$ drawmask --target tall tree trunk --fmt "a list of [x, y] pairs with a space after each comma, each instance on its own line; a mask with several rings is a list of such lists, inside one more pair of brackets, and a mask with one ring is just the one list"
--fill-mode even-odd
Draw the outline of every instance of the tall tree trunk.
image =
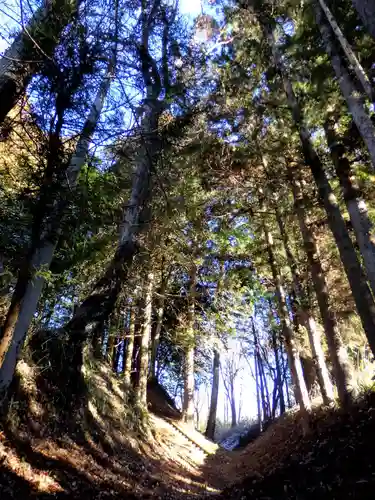
[[280, 406], [280, 415], [284, 414], [286, 410], [285, 403], [284, 392], [283, 387], [284, 383], [281, 366], [280, 365], [280, 359], [276, 335], [276, 331], [274, 329], [272, 337], [274, 354], [275, 358], [275, 362], [277, 378], [277, 382], [279, 394]]
[[194, 375], [194, 361], [195, 339], [195, 298], [197, 278], [197, 267], [195, 263], [192, 263], [190, 271], [190, 282], [188, 296], [188, 312], [185, 339], [184, 374], [184, 387], [183, 410], [183, 417], [184, 421], [192, 425], [194, 421], [194, 392], [195, 388]]
[[271, 272], [273, 277], [278, 304], [279, 316], [282, 328], [286, 350], [288, 355], [289, 365], [293, 380], [294, 389], [296, 400], [303, 412], [309, 410], [311, 406], [305, 382], [303, 375], [301, 363], [298, 351], [295, 345], [293, 335], [293, 330], [291, 325], [284, 292], [274, 254], [273, 245], [273, 239], [271, 234], [268, 230], [266, 225], [263, 221], [263, 228]]
[[[34, 232], [37, 236], [34, 241], [28, 257], [25, 261], [21, 269], [4, 325], [1, 332], [0, 343], [0, 394], [4, 394], [12, 380], [19, 351], [23, 344], [29, 327], [34, 315], [44, 284], [44, 278], [38, 271], [48, 269], [51, 263], [61, 228], [61, 223], [69, 198], [69, 193], [76, 185], [79, 173], [85, 163], [92, 136], [97, 126], [106, 96], [114, 73], [116, 53], [114, 48], [113, 57], [109, 65], [108, 72], [100, 87], [88, 117], [85, 122], [73, 156], [66, 171], [65, 177], [59, 198], [53, 200], [47, 219], [42, 221], [35, 220], [36, 227]], [[39, 208], [43, 214], [46, 210], [46, 206]], [[100, 321], [96, 324], [97, 328], [104, 321]]]
[[[370, 81], [366, 73], [352, 49], [350, 45], [345, 36], [338, 25], [334, 16], [327, 5], [325, 0], [319, 0], [320, 5], [329, 23], [347, 58], [349, 62], [353, 68], [360, 83], [364, 91], [370, 100], [370, 101], [374, 101], [374, 94], [372, 86]], [[375, 8], [374, 10], [374, 16], [375, 14]]]
[[332, 159], [341, 186], [344, 199], [363, 260], [370, 286], [375, 296], [375, 233], [372, 221], [370, 220], [366, 204], [361, 195], [360, 190], [356, 181], [348, 159], [345, 155], [345, 147], [340, 138], [336, 133], [334, 128], [335, 122], [333, 117], [329, 116], [325, 123], [325, 128], [326, 136]]
[[359, 16], [370, 35], [375, 39], [375, 0], [352, 0], [354, 6], [357, 11]]
[[147, 278], [145, 285], [145, 287], [143, 321], [141, 329], [141, 336], [139, 360], [139, 375], [137, 381], [138, 382], [135, 388], [135, 392], [136, 400], [138, 404], [147, 408], [147, 385], [149, 369], [149, 345], [151, 336], [152, 316], [152, 301], [154, 278], [153, 272], [149, 272]]
[[216, 424], [217, 409], [218, 401], [219, 388], [220, 370], [220, 354], [218, 350], [214, 349], [213, 365], [212, 374], [212, 380], [211, 395], [209, 413], [205, 434], [208, 439], [214, 440]]
[[[214, 439], [216, 423], [217, 411], [219, 389], [220, 377], [220, 353], [218, 348], [214, 348], [213, 357], [213, 366], [212, 379], [211, 396], [209, 409], [209, 413], [207, 423], [205, 435], [210, 439]], [[225, 271], [225, 266], [223, 263], [220, 268], [220, 272], [217, 284], [216, 292], [214, 298], [214, 305], [216, 312], [217, 310], [216, 305], [220, 297]]]
[[329, 26], [325, 23], [323, 12], [317, 0], [313, 0], [313, 6], [315, 11], [316, 21], [320, 31], [326, 52], [330, 56], [332, 65], [343, 95], [346, 101], [349, 110], [364, 142], [366, 145], [370, 155], [373, 169], [375, 169], [375, 128], [365, 107], [363, 98], [355, 85], [343, 63], [341, 56], [338, 51], [332, 38], [332, 33]]
[[314, 319], [308, 307], [308, 301], [303, 289], [297, 262], [291, 249], [289, 239], [279, 210], [276, 204], [275, 208], [277, 221], [281, 237], [291, 272], [293, 281], [294, 292], [298, 301], [297, 312], [301, 319], [302, 323], [305, 327], [307, 331], [312, 354], [321, 393], [324, 404], [330, 404], [334, 399], [333, 389], [326, 363], [319, 333]]
[[127, 388], [130, 388], [131, 384], [131, 378], [132, 366], [134, 343], [135, 325], [134, 310], [134, 306], [131, 304], [129, 312], [129, 317], [128, 338], [126, 345], [124, 357], [124, 381]]
[[58, 44], [63, 30], [74, 17], [78, 10], [79, 0], [46, 0], [43, 4], [35, 13], [27, 25], [18, 35], [0, 60], [0, 125], [2, 124], [7, 114], [15, 105], [18, 99], [24, 92], [33, 75], [49, 60], [53, 57], [54, 50]]
[[230, 397], [231, 419], [231, 428], [232, 428], [236, 427], [237, 423], [236, 398], [235, 400], [234, 378], [230, 378], [232, 379], [229, 381], [230, 387]]
[[160, 336], [163, 322], [165, 302], [166, 297], [165, 296], [168, 284], [169, 274], [162, 276], [162, 278], [159, 293], [159, 302], [157, 310], [157, 318], [156, 322], [155, 331], [152, 339], [151, 358], [151, 376], [154, 380], [157, 378], [156, 373], [156, 366], [158, 349], [160, 341]]
[[347, 404], [352, 387], [352, 382], [351, 380], [352, 372], [347, 352], [343, 343], [335, 315], [330, 306], [328, 287], [326, 281], [320, 258], [318, 247], [313, 233], [309, 225], [309, 221], [304, 204], [304, 198], [300, 184], [295, 174], [292, 174], [292, 184], [295, 210], [298, 220], [305, 250], [307, 256], [312, 279], [315, 291], [327, 341], [330, 357], [332, 363], [340, 400], [343, 404]]
[[[253, 335], [254, 349], [255, 376], [255, 380], [257, 395], [258, 421], [259, 419], [259, 431], [262, 432], [262, 423], [266, 418], [266, 413], [264, 409], [263, 380], [262, 380], [259, 368], [259, 344], [257, 331], [255, 327], [254, 319], [251, 315], [251, 327]], [[263, 411], [263, 418], [262, 415], [262, 409]]]
[[353, 295], [360, 318], [373, 353], [375, 353], [375, 304], [370, 290], [364, 277], [362, 268], [357, 256], [335, 197], [324, 171], [323, 166], [312, 144], [310, 135], [303, 122], [301, 110], [293, 90], [291, 82], [287, 76], [279, 50], [275, 42], [271, 26], [264, 25], [265, 32], [273, 51], [274, 63], [282, 79], [287, 100], [295, 126], [299, 134], [306, 163], [310, 168], [326, 212], [330, 228], [337, 244], [340, 255]]
[[260, 385], [259, 378], [258, 357], [258, 355], [256, 351], [254, 351], [254, 355], [255, 375], [256, 390], [257, 406], [257, 410], [258, 420], [259, 432], [263, 431], [262, 430], [262, 419], [261, 400]]

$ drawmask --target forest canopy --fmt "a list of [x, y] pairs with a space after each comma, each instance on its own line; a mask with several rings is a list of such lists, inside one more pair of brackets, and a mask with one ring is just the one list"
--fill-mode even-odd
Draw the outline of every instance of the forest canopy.
[[375, 2], [348, 0], [209, 1], [195, 19], [182, 14], [178, 2], [159, 0], [50, 0], [6, 4], [1, 10], [0, 27], [5, 49], [0, 60], [0, 396], [6, 410], [17, 378], [17, 362], [31, 363], [50, 387], [48, 395], [54, 406], [68, 414], [81, 406], [86, 390], [84, 373], [88, 358], [110, 367], [114, 377], [123, 380], [129, 404], [147, 414], [147, 386], [162, 384], [187, 422], [200, 428], [213, 440], [220, 396], [225, 400], [224, 420], [234, 428], [241, 419], [240, 384], [253, 387], [259, 429], [296, 404], [305, 415], [313, 406], [337, 404], [347, 408], [363, 388], [372, 386], [375, 345], [375, 198], [374, 194], [375, 138], [374, 101]]

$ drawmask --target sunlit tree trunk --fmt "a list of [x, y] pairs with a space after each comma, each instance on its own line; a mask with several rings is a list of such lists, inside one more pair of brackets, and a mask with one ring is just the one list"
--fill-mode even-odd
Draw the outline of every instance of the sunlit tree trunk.
[[357, 11], [362, 22], [371, 36], [375, 39], [375, 0], [352, 0], [354, 6]]
[[356, 253], [336, 199], [325, 173], [321, 162], [312, 144], [310, 135], [304, 124], [300, 107], [294, 93], [292, 85], [286, 73], [281, 55], [274, 38], [271, 25], [264, 25], [265, 32], [273, 51], [273, 57], [275, 65], [282, 79], [288, 105], [291, 111], [295, 127], [298, 131], [306, 163], [309, 166], [325, 208], [329, 225], [335, 240], [352, 292], [355, 303], [371, 348], [375, 353], [375, 304]]
[[259, 377], [258, 358], [258, 354], [256, 350], [254, 348], [254, 356], [255, 376], [256, 390], [257, 406], [257, 410], [258, 422], [259, 430], [261, 433], [262, 429], [262, 420], [261, 399], [260, 386]]
[[154, 276], [153, 272], [149, 272], [145, 284], [144, 302], [143, 321], [141, 328], [141, 335], [139, 359], [139, 374], [137, 380], [137, 384], [135, 388], [135, 394], [137, 403], [147, 408], [147, 385], [149, 369], [149, 345], [151, 336], [152, 316], [152, 302], [153, 292]]
[[345, 154], [345, 148], [340, 138], [335, 131], [335, 120], [330, 116], [325, 123], [325, 132], [333, 163], [335, 167], [337, 176], [340, 182], [344, 199], [363, 260], [370, 286], [375, 296], [375, 232], [373, 224], [369, 216], [366, 203], [362, 197], [349, 161]]
[[316, 19], [325, 47], [327, 53], [331, 59], [332, 66], [349, 110], [363, 140], [366, 145], [370, 155], [373, 169], [375, 169], [375, 128], [369, 115], [365, 107], [363, 98], [361, 94], [357, 89], [352, 79], [343, 63], [342, 58], [335, 45], [330, 28], [324, 20], [323, 12], [317, 0], [314, 0], [313, 3]]
[[194, 361], [195, 339], [195, 298], [197, 279], [197, 267], [195, 263], [192, 263], [190, 270], [190, 281], [188, 295], [188, 309], [186, 330], [184, 342], [184, 368], [183, 372], [184, 378], [183, 416], [184, 421], [192, 425], [194, 421], [194, 392], [195, 388], [194, 375]]
[[168, 274], [162, 277], [161, 283], [159, 291], [159, 299], [158, 303], [157, 312], [156, 324], [154, 334], [152, 339], [151, 356], [151, 377], [156, 380], [157, 376], [156, 369], [157, 357], [158, 349], [160, 341], [160, 337], [163, 321], [166, 296], [165, 296], [167, 288], [169, 276]]
[[330, 306], [329, 295], [328, 289], [320, 258], [318, 247], [313, 233], [310, 227], [308, 218], [304, 204], [304, 196], [299, 182], [294, 172], [292, 178], [292, 182], [295, 210], [299, 224], [305, 250], [307, 257], [320, 312], [323, 322], [330, 358], [332, 363], [340, 401], [345, 405], [348, 401], [352, 387], [352, 371], [347, 352], [343, 343], [335, 315]]
[[[61, 223], [68, 201], [70, 191], [75, 188], [79, 173], [86, 160], [91, 139], [99, 120], [101, 112], [113, 76], [116, 55], [114, 51], [113, 58], [110, 63], [108, 72], [100, 87], [87, 119], [86, 119], [73, 156], [66, 171], [65, 179], [61, 188], [61, 193], [57, 199], [47, 201], [41, 198], [45, 204], [40, 210], [44, 214], [50, 204], [47, 217], [42, 220], [35, 220], [34, 232], [37, 236], [34, 240], [28, 256], [22, 265], [7, 316], [1, 332], [0, 343], [0, 393], [4, 394], [12, 380], [19, 351], [23, 344], [43, 289], [44, 279], [40, 271], [45, 271], [50, 266], [59, 235]], [[101, 321], [96, 324], [96, 329], [103, 322]]]
[[312, 354], [322, 397], [325, 404], [330, 404], [334, 399], [333, 389], [326, 363], [320, 337], [314, 318], [308, 308], [308, 301], [302, 286], [297, 262], [291, 249], [288, 235], [285, 229], [284, 224], [279, 209], [275, 206], [277, 222], [291, 272], [293, 280], [294, 290], [298, 303], [297, 308], [301, 320], [307, 331]]
[[134, 310], [134, 306], [131, 304], [129, 312], [129, 327], [127, 333], [127, 338], [128, 336], [127, 342], [125, 347], [124, 360], [124, 381], [127, 388], [130, 388], [131, 384], [131, 378], [132, 366], [134, 343], [135, 325]]
[[[360, 83], [364, 91], [370, 100], [373, 101], [374, 99], [373, 89], [370, 81], [366, 73], [352, 49], [349, 43], [338, 25], [334, 16], [327, 5], [325, 0], [319, 0], [319, 3], [329, 23], [347, 58], [349, 62], [353, 68]], [[374, 9], [374, 16], [375, 14], [375, 7]]]
[[24, 92], [33, 75], [48, 61], [53, 57], [54, 50], [58, 44], [63, 30], [73, 18], [78, 9], [79, 0], [45, 0], [42, 6], [37, 10], [30, 21], [18, 35], [0, 60], [0, 126], [9, 111], [14, 107], [18, 99]]
[[301, 363], [298, 351], [295, 345], [292, 328], [286, 303], [284, 290], [281, 282], [281, 278], [277, 266], [273, 248], [273, 239], [265, 223], [263, 223], [263, 228], [267, 250], [269, 263], [273, 277], [278, 305], [280, 321], [282, 325], [283, 335], [293, 381], [295, 395], [297, 403], [300, 405], [301, 410], [306, 411], [311, 407], [308, 393], [303, 375]]
[[212, 382], [210, 403], [209, 414], [205, 433], [206, 437], [212, 440], [214, 439], [215, 433], [217, 410], [219, 389], [220, 369], [220, 354], [218, 350], [214, 349], [213, 365], [212, 372]]

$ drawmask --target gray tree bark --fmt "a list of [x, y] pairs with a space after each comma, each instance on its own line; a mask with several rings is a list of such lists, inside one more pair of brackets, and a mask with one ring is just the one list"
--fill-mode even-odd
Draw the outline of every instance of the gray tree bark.
[[364, 142], [369, 152], [372, 163], [372, 168], [375, 169], [375, 128], [365, 107], [363, 97], [356, 87], [343, 63], [342, 59], [334, 43], [330, 28], [326, 23], [323, 17], [323, 12], [317, 0], [314, 0], [313, 5], [315, 11], [316, 21], [319, 28], [326, 51], [330, 58], [332, 65], [343, 95], [346, 101], [349, 110]]
[[294, 200], [295, 210], [299, 224], [305, 250], [308, 259], [311, 275], [318, 304], [324, 327], [330, 358], [332, 363], [340, 400], [345, 406], [350, 400], [350, 394], [352, 390], [352, 369], [338, 326], [336, 317], [330, 305], [328, 288], [320, 258], [319, 251], [315, 237], [309, 225], [309, 221], [304, 204], [304, 198], [300, 183], [296, 177], [296, 173], [292, 173], [291, 178]]
[[356, 238], [363, 260], [369, 283], [375, 297], [375, 232], [373, 224], [369, 216], [366, 203], [361, 194], [349, 161], [345, 153], [345, 147], [335, 130], [335, 119], [330, 115], [325, 122], [325, 130], [327, 142], [330, 150], [332, 161], [335, 167], [336, 174], [340, 182], [344, 200], [347, 208]]
[[128, 341], [127, 340], [124, 356], [124, 381], [127, 388], [130, 388], [131, 384], [131, 379], [132, 365], [133, 355], [134, 341], [135, 329], [134, 306], [130, 305], [129, 318]]
[[[75, 188], [80, 171], [86, 160], [91, 139], [99, 120], [106, 96], [113, 76], [115, 59], [109, 63], [109, 70], [101, 85], [84, 125], [74, 153], [67, 168], [65, 178], [61, 187], [61, 195], [56, 199], [52, 201], [47, 220], [35, 222], [38, 226], [35, 231], [38, 235], [20, 273], [4, 325], [1, 332], [0, 343], [0, 393], [4, 394], [12, 380], [19, 352], [24, 342], [29, 327], [34, 315], [44, 284], [44, 279], [40, 272], [49, 269], [61, 230], [61, 225], [70, 191]], [[40, 211], [45, 212], [47, 207], [43, 206]]]
[[[324, 0], [319, 0], [320, 5], [333, 31], [343, 50], [344, 51], [349, 62], [353, 68], [360, 83], [365, 93], [372, 102], [374, 99], [374, 94], [372, 86], [370, 81], [366, 73], [352, 49], [350, 45], [345, 36], [338, 25], [334, 16]], [[375, 8], [374, 13], [375, 15]]]
[[139, 365], [139, 375], [137, 379], [137, 385], [135, 388], [135, 395], [137, 404], [147, 408], [147, 385], [149, 369], [149, 347], [151, 335], [152, 317], [152, 303], [154, 280], [154, 273], [149, 271], [145, 285], [143, 321], [141, 329], [141, 337], [139, 358], [140, 356]]
[[160, 291], [159, 303], [157, 309], [157, 318], [155, 330], [154, 335], [152, 339], [151, 356], [151, 374], [152, 378], [156, 379], [157, 377], [156, 365], [157, 359], [158, 349], [160, 341], [160, 336], [163, 323], [165, 300], [166, 299], [165, 295], [167, 288], [169, 276], [168, 273], [166, 276], [162, 276]]
[[220, 367], [220, 354], [218, 350], [214, 348], [214, 353], [212, 375], [212, 383], [210, 404], [209, 413], [205, 434], [207, 438], [213, 440], [215, 436], [216, 421], [219, 389]]
[[298, 351], [295, 345], [293, 331], [286, 303], [285, 295], [280, 276], [277, 266], [273, 248], [273, 239], [265, 223], [263, 223], [263, 228], [269, 261], [270, 266], [274, 282], [275, 290], [278, 303], [279, 316], [282, 327], [283, 335], [293, 381], [295, 397], [297, 402], [300, 406], [301, 410], [306, 411], [310, 410], [311, 406], [309, 397], [304, 378], [300, 359]]
[[25, 92], [26, 88], [32, 77], [53, 54], [55, 48], [59, 42], [62, 30], [73, 18], [78, 9], [80, 0], [45, 0], [43, 6], [38, 9], [28, 24], [17, 36], [0, 60], [0, 126], [6, 116], [15, 105], [19, 97]]
[[360, 18], [363, 24], [372, 37], [375, 39], [375, 0], [352, 0], [354, 6], [357, 11]]
[[276, 217], [291, 273], [292, 275], [294, 292], [298, 301], [298, 310], [301, 320], [307, 331], [313, 359], [316, 371], [323, 402], [328, 405], [334, 400], [334, 396], [333, 389], [326, 363], [320, 337], [314, 318], [308, 308], [308, 302], [302, 286], [297, 262], [291, 249], [289, 239], [284, 226], [279, 210], [276, 205]]
[[192, 426], [194, 422], [194, 392], [195, 388], [194, 373], [194, 366], [195, 362], [194, 358], [195, 342], [195, 298], [197, 278], [197, 267], [195, 263], [192, 263], [190, 271], [190, 282], [188, 296], [188, 312], [185, 338], [184, 355], [184, 368], [183, 372], [184, 376], [184, 387], [183, 410], [183, 420]]
[[300, 137], [301, 144], [306, 163], [309, 166], [327, 214], [328, 222], [338, 248], [340, 255], [352, 292], [361, 321], [371, 348], [375, 354], [375, 304], [370, 290], [364, 277], [363, 271], [350, 238], [336, 199], [327, 178], [320, 160], [312, 144], [310, 135], [304, 124], [301, 109], [295, 96], [291, 82], [287, 75], [280, 52], [275, 41], [271, 25], [263, 24], [264, 30], [273, 52], [274, 63], [282, 79], [288, 105], [291, 111], [293, 120]]

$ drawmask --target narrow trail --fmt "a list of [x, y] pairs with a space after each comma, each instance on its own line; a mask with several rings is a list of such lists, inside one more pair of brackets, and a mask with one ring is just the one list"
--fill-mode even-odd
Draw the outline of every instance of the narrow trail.
[[[143, 431], [130, 423], [130, 414], [125, 418], [124, 407], [126, 401], [115, 383], [109, 384], [104, 372], [95, 375], [102, 378], [102, 390], [107, 391], [106, 406], [92, 406], [92, 412], [76, 423], [75, 431], [68, 431], [59, 420], [54, 427], [29, 416], [20, 421], [20, 409], [0, 429], [0, 500], [71, 499], [87, 500], [106, 499], [144, 499], [179, 500], [211, 498], [217, 500], [251, 500], [263, 498], [283, 500], [316, 499], [372, 499], [375, 485], [375, 469], [373, 459], [373, 447], [375, 432], [375, 393], [370, 393], [346, 412], [337, 408], [317, 408], [310, 414], [309, 431], [302, 425], [301, 416], [297, 411], [285, 414], [257, 439], [242, 450], [229, 452], [220, 448], [191, 427], [182, 422], [180, 414], [161, 387], [150, 387], [150, 414]], [[28, 399], [27, 404], [35, 413], [36, 401]]]

